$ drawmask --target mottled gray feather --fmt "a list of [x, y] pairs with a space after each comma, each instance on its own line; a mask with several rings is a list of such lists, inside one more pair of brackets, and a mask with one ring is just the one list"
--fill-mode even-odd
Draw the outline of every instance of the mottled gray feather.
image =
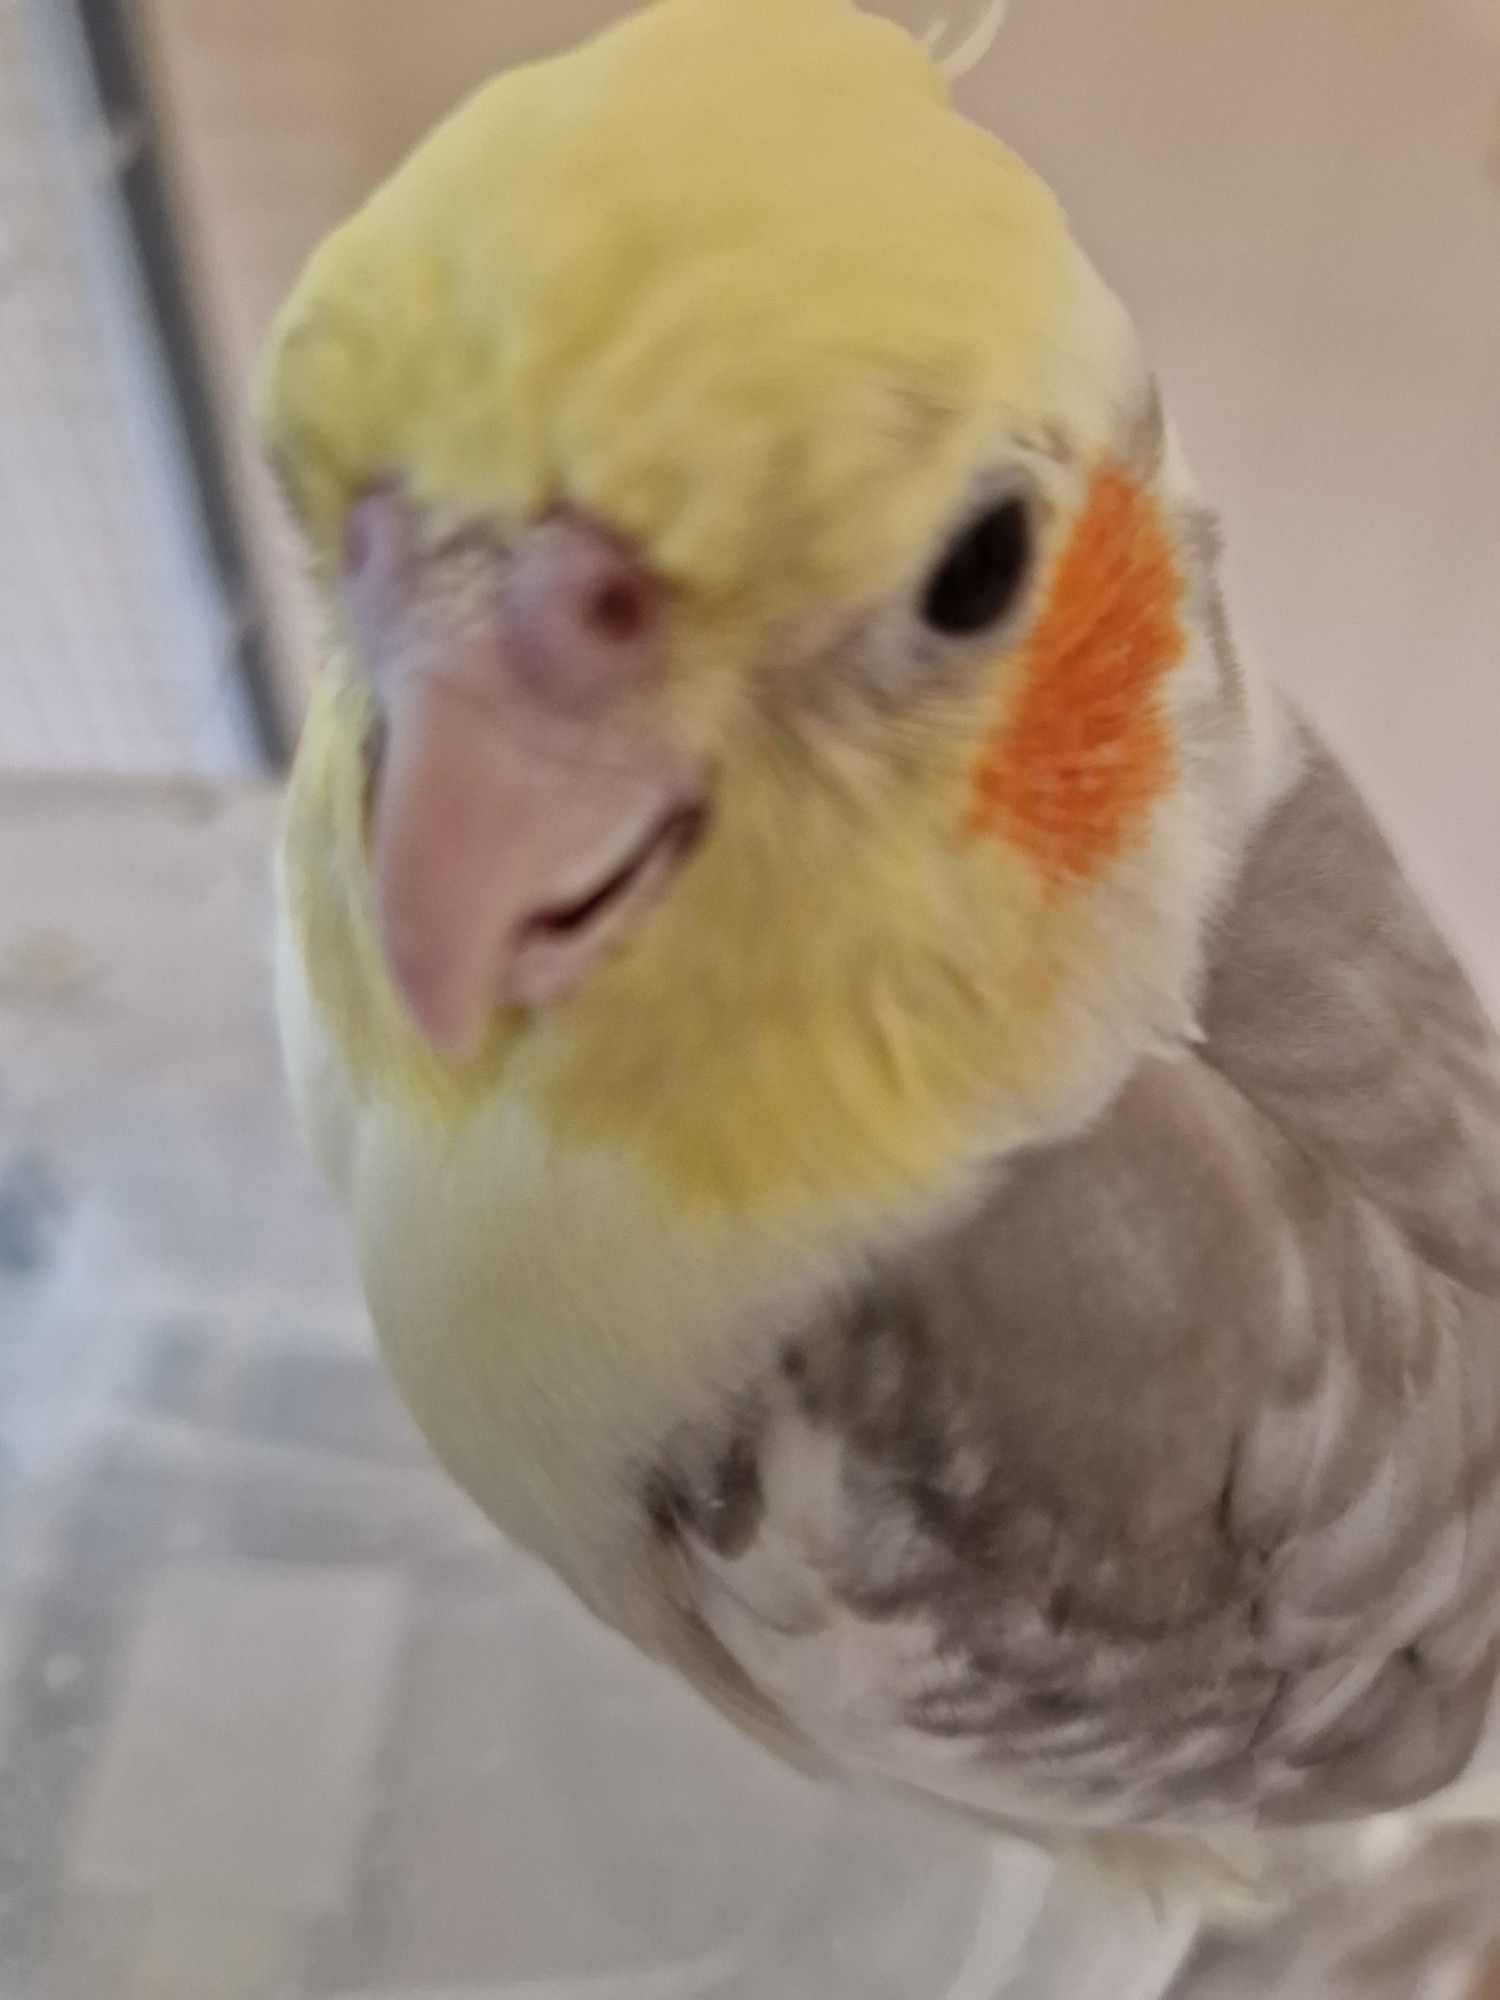
[[835, 1759], [1035, 1829], [1278, 1827], [1366, 1814], [1421, 1799], [1462, 1772], [1482, 1731], [1500, 1647], [1500, 1072], [1491, 1028], [1345, 777], [1313, 748], [1300, 778], [1259, 834], [1216, 932], [1200, 1047], [1143, 1063], [1106, 1116], [1083, 1137], [1006, 1163], [987, 1202], [818, 1322], [789, 1333], [778, 1371], [741, 1399], [724, 1434], [680, 1441], [658, 1481], [657, 1522], [680, 1554], [692, 1613], [790, 1729]]

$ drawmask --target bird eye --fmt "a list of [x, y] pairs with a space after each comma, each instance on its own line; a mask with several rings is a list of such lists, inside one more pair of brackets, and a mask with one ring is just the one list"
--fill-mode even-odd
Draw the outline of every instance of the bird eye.
[[947, 637], [972, 637], [998, 625], [1015, 607], [1027, 577], [1032, 550], [1031, 514], [1025, 499], [1012, 497], [989, 508], [963, 529], [950, 546], [925, 587], [921, 609], [922, 618], [935, 631]]

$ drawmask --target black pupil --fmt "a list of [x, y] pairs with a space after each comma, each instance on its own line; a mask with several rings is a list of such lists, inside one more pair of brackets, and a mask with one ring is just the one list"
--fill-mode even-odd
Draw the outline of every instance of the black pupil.
[[922, 608], [923, 619], [937, 632], [954, 637], [978, 634], [999, 622], [1015, 605], [1024, 580], [1030, 549], [1030, 526], [1027, 506], [1022, 499], [1012, 499], [990, 509], [964, 530], [951, 547], [927, 586]]

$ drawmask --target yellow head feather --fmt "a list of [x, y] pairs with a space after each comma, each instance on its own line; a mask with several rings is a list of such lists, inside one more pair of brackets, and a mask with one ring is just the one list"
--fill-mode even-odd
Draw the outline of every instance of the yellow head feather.
[[915, 41], [843, 0], [663, 0], [563, 58], [504, 75], [464, 106], [312, 261], [276, 330], [264, 397], [266, 436], [318, 544], [331, 550], [350, 494], [399, 465], [433, 503], [518, 524], [564, 499], [626, 529], [661, 568], [701, 589], [765, 591], [767, 548], [800, 550], [803, 588], [857, 591], [910, 561], [953, 500], [986, 427], [1041, 413], [1068, 425], [1079, 445], [1102, 447], [1116, 423], [1125, 323], [1071, 240], [1053, 196], [1009, 151], [949, 110], [941, 77]]
[[609, 34], [565, 57], [502, 77], [462, 108], [314, 259], [282, 317], [266, 376], [265, 433], [320, 560], [332, 565], [349, 500], [393, 473], [429, 508], [513, 532], [560, 502], [583, 508], [629, 535], [680, 588], [673, 693], [681, 728], [713, 753], [720, 774], [711, 836], [660, 912], [584, 990], [531, 1025], [503, 1019], [472, 1064], [444, 1063], [414, 1036], [384, 980], [370, 927], [363, 846], [365, 697], [337, 656], [319, 695], [298, 766], [287, 845], [288, 896], [312, 991], [358, 1088], [413, 1110], [458, 1117], [501, 1088], [528, 1102], [563, 1143], [622, 1149], [685, 1196], [723, 1207], [832, 1212], [942, 1186], [985, 1150], [1050, 1129], [1091, 1100], [1143, 1034], [1181, 1018], [1211, 854], [1213, 810], [1184, 785], [1162, 796], [1106, 878], [1063, 883], [1014, 842], [972, 829], [974, 761], [1014, 694], [1014, 639], [920, 716], [801, 714], [786, 691], [818, 649], [915, 589], [987, 464], [1028, 462], [1061, 533], [1120, 440], [1145, 386], [1128, 322], [1073, 242], [1053, 196], [1004, 147], [951, 112], [940, 76], [916, 42], [843, 0], [658, 0]]

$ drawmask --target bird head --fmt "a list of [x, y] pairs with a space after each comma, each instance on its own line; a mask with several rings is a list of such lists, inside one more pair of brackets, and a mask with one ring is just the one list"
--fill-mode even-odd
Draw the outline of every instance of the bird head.
[[1208, 542], [1129, 319], [1075, 244], [1053, 195], [1001, 144], [957, 115], [919, 45], [845, 0], [656, 0], [597, 41], [481, 90], [315, 255], [283, 314], [267, 362], [263, 427], [327, 603], [330, 645], [294, 777], [284, 856], [287, 900], [314, 999], [357, 1092], [442, 1124], [504, 1097], [524, 1102], [558, 1142], [616, 1150], [707, 1205], [808, 1211], [944, 1191], [997, 1152], [1065, 1130], [1096, 1106], [1143, 1051], [1188, 1032], [1205, 924], [1233, 853], [1253, 756], [1243, 686], [1218, 627]]

